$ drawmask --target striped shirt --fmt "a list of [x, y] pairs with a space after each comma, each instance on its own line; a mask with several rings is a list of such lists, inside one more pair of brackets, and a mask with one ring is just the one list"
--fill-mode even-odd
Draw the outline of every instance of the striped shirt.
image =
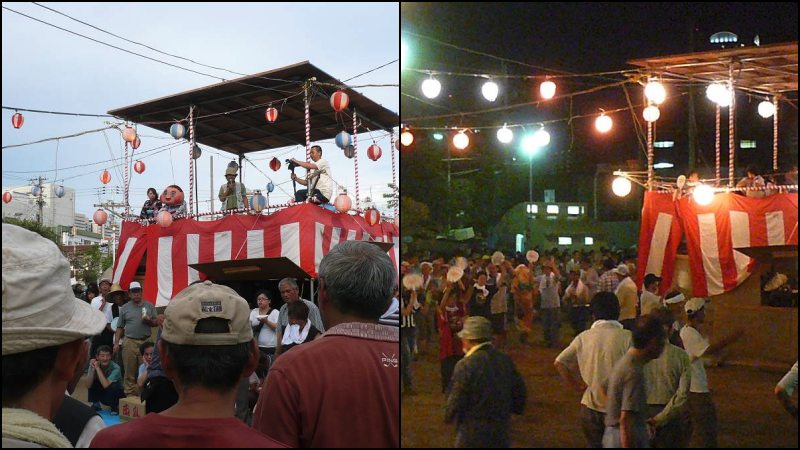
[[598, 288], [598, 292], [608, 292], [615, 293], [616, 290], [620, 282], [617, 276], [612, 270], [607, 271], [600, 276]]

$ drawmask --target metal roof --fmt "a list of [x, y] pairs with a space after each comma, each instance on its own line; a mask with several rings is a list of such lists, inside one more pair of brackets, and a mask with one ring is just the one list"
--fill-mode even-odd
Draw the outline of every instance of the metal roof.
[[[306, 80], [312, 80], [310, 110], [311, 142], [332, 138], [343, 129], [352, 134], [352, 114], [355, 107], [362, 130], [388, 130], [400, 124], [398, 115], [352, 89], [344, 88], [350, 99], [348, 109], [336, 114], [330, 104], [330, 95], [343, 83], [305, 60], [296, 64], [133, 105], [112, 110], [107, 113], [138, 124], [145, 125], [168, 133], [172, 124], [188, 117], [190, 105], [194, 105], [196, 113], [195, 139], [197, 143], [237, 154], [241, 154], [273, 148], [297, 145], [305, 146], [305, 120], [303, 87]], [[270, 104], [280, 111], [276, 123], [267, 123], [264, 112]]]
[[734, 88], [767, 95], [796, 91], [798, 87], [798, 42], [793, 42], [753, 47], [746, 47], [643, 59], [629, 61], [629, 64], [641, 67], [660, 75], [670, 75], [680, 78], [706, 82], [723, 81], [728, 80], [732, 69]]

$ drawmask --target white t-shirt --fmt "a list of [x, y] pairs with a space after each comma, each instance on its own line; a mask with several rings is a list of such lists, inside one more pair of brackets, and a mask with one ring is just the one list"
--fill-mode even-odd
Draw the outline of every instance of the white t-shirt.
[[652, 310], [661, 306], [661, 299], [658, 295], [646, 290], [643, 290], [641, 295], [640, 302], [641, 310], [641, 314], [645, 315], [649, 314]]
[[710, 345], [707, 339], [702, 336], [699, 331], [689, 325], [685, 325], [680, 331], [680, 335], [686, 351], [689, 355], [691, 361], [692, 371], [690, 392], [697, 393], [708, 393], [709, 391], [707, 379], [702, 357]]
[[[105, 305], [103, 310], [102, 310], [106, 317], [107, 323], [111, 323], [113, 319], [112, 307], [113, 303], [107, 301]], [[100, 305], [102, 304], [103, 296], [99, 295], [92, 299], [90, 306], [95, 310], [100, 310]]]
[[333, 181], [331, 177], [332, 174], [330, 164], [324, 158], [320, 158], [317, 162], [313, 162], [318, 168], [321, 173], [319, 180], [317, 183], [316, 187], [331, 203], [333, 200]]
[[791, 397], [798, 384], [798, 363], [796, 362], [790, 370], [780, 381], [777, 385], [784, 390], [789, 397]]
[[[265, 323], [261, 328], [261, 329], [257, 338], [258, 346], [263, 347], [272, 348], [276, 347], [276, 331], [272, 329]], [[257, 317], [260, 313], [257, 307], [250, 312], [250, 322], [253, 327], [258, 326], [259, 320]], [[276, 324], [278, 323], [279, 314], [279, 310], [273, 308], [268, 315], [267, 320]]]
[[638, 296], [637, 287], [634, 281], [629, 277], [625, 277], [619, 284], [615, 292], [615, 293], [619, 300], [620, 308], [619, 320], [636, 319], [636, 304], [638, 300]]

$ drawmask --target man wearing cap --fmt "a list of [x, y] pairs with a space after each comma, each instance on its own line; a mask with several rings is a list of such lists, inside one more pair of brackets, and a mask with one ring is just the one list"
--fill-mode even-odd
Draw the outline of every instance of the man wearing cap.
[[630, 278], [627, 264], [621, 264], [613, 270], [620, 282], [616, 289], [615, 294], [617, 296], [620, 306], [620, 312], [619, 321], [625, 329], [631, 330], [637, 316], [636, 307], [638, 303], [638, 290], [634, 281]]
[[2, 402], [2, 447], [71, 447], [70, 441], [51, 423], [64, 399], [65, 390], [74, 381], [76, 373], [82, 370], [87, 360], [87, 337], [100, 333], [106, 323], [105, 315], [82, 300], [75, 298], [70, 285], [70, 264], [53, 242], [20, 227], [3, 223], [2, 228], [2, 306], [3, 387]]
[[139, 282], [133, 280], [129, 287], [130, 301], [121, 307], [115, 337], [114, 350], [115, 354], [119, 352], [119, 340], [124, 336], [122, 347], [122, 359], [124, 371], [124, 378], [123, 387], [126, 396], [138, 396], [138, 387], [136, 381], [139, 363], [141, 345], [147, 340], [151, 338], [152, 332], [152, 327], [157, 327], [155, 308], [153, 304], [142, 300], [142, 288]]
[[689, 396], [689, 407], [691, 415], [692, 431], [693, 440], [697, 440], [700, 447], [709, 448], [717, 448], [717, 421], [716, 410], [711, 395], [703, 362], [703, 357], [715, 354], [736, 341], [745, 333], [742, 329], [738, 329], [732, 334], [712, 344], [698, 331], [705, 320], [706, 299], [695, 297], [686, 302], [685, 309], [689, 321], [681, 330], [680, 335], [686, 351], [689, 355], [692, 367], [691, 384]]
[[399, 328], [378, 323], [381, 314], [386, 310], [397, 282], [396, 270], [387, 253], [370, 243], [359, 241], [345, 241], [334, 247], [322, 260], [319, 267], [319, 296], [320, 310], [328, 328], [323, 336], [288, 352], [276, 360], [270, 371], [255, 408], [253, 427], [276, 439], [293, 447], [400, 447], [400, 409]]
[[507, 355], [496, 350], [491, 344], [492, 334], [491, 324], [485, 317], [473, 316], [466, 319], [463, 329], [458, 334], [462, 341], [465, 356], [456, 366], [445, 408], [445, 423], [455, 422], [457, 427], [455, 447], [483, 447], [487, 448], [510, 447], [510, 418], [512, 413], [521, 415], [524, 410], [526, 398], [526, 386], [513, 362]]
[[236, 210], [249, 207], [246, 195], [246, 187], [241, 183], [236, 181], [237, 169], [236, 167], [228, 167], [225, 174], [226, 184], [223, 184], [220, 188], [218, 196], [222, 204], [222, 210]]
[[258, 364], [259, 352], [249, 320], [250, 309], [248, 303], [231, 288], [206, 281], [188, 286], [174, 297], [166, 308], [161, 339], [158, 344], [162, 369], [175, 383], [179, 398], [176, 404], [163, 412], [148, 414], [144, 417], [100, 431], [90, 446], [115, 448], [136, 447], [162, 448], [179, 447], [285, 447], [284, 445], [248, 427], [234, 416], [234, 404], [240, 379], [249, 377]]
[[662, 305], [662, 298], [657, 294], [660, 286], [661, 278], [649, 272], [644, 278], [643, 289], [640, 299], [640, 307], [641, 315], [647, 315], [654, 309]]

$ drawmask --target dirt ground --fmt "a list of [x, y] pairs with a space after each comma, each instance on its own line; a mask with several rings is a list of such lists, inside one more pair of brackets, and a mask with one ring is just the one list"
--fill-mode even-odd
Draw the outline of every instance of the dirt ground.
[[[787, 414], [773, 395], [773, 389], [784, 373], [746, 367], [724, 366], [706, 368], [718, 414], [718, 443], [719, 447], [798, 448], [798, 423]], [[586, 447], [579, 423], [580, 395], [563, 385], [552, 364], [560, 349], [548, 349], [543, 346], [541, 327], [535, 324], [531, 342], [524, 345], [519, 342], [515, 333], [511, 332], [507, 351], [515, 362], [527, 384], [528, 399], [524, 415], [512, 418], [512, 447]], [[435, 341], [413, 365], [412, 376], [417, 395], [411, 396], [403, 395], [401, 402], [402, 447], [453, 447], [455, 434], [454, 425], [443, 424], [443, 409], [445, 398], [441, 392], [440, 369], [438, 357], [438, 336], [434, 335]], [[571, 341], [572, 331], [568, 324], [562, 323], [561, 350]]]

